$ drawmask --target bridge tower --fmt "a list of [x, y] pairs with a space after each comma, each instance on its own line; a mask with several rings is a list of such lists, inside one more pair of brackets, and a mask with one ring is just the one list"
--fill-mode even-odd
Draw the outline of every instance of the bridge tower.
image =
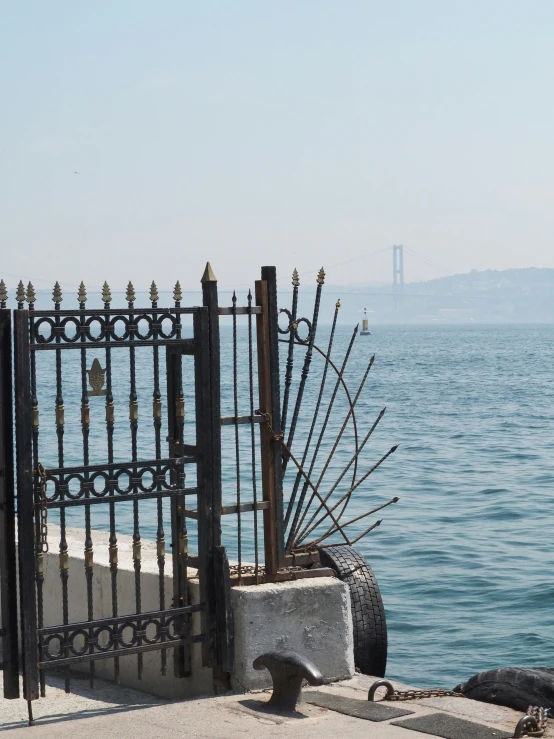
[[395, 311], [398, 311], [403, 293], [404, 279], [404, 247], [401, 243], [400, 245], [393, 245], [393, 292]]

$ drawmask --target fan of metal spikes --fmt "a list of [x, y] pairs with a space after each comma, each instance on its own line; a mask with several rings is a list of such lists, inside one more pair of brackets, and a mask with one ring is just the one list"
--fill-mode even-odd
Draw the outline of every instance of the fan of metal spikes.
[[[298, 316], [299, 275], [295, 269], [292, 278], [293, 292], [291, 309], [280, 309], [289, 323], [279, 325], [280, 341], [288, 345], [286, 362], [281, 424], [284, 435], [282, 460], [284, 487], [290, 490], [285, 512], [286, 552], [307, 550], [322, 544], [335, 535], [344, 543], [352, 545], [381, 524], [380, 519], [351, 538], [352, 526], [358, 524], [354, 531], [359, 531], [359, 522], [398, 500], [398, 496], [349, 519], [345, 515], [350, 504], [364, 488], [360, 487], [375, 470], [397, 449], [398, 445], [393, 446], [365, 471], [360, 470], [360, 455], [386, 411], [382, 409], [362, 440], [356, 416], [356, 407], [375, 359], [374, 354], [369, 360], [355, 395], [351, 394], [345, 381], [345, 374], [352, 349], [358, 334], [358, 325], [354, 329], [340, 367], [332, 358], [333, 344], [341, 300], [336, 303], [332, 326], [326, 350], [321, 349], [315, 342], [325, 272], [322, 267], [318, 274], [312, 320]], [[323, 363], [319, 388], [307, 436], [298, 444], [302, 449], [301, 454], [296, 455], [295, 436], [302, 410], [305, 390], [309, 386], [311, 361], [315, 351]], [[337, 473], [336, 453], [340, 443], [352, 439], [353, 447], [348, 463]], [[290, 424], [287, 428], [288, 414], [292, 391], [294, 366], [299, 353], [302, 365]], [[329, 439], [331, 428], [336, 426], [333, 412], [344, 416], [332, 445]], [[322, 462], [320, 455], [329, 448], [326, 459]], [[285, 475], [291, 462], [293, 475]], [[347, 402], [339, 402], [339, 392]], [[315, 395], [311, 390], [312, 406]]]

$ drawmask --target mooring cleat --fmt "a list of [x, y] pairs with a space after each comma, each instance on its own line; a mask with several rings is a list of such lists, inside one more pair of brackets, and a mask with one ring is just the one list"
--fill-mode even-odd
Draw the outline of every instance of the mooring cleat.
[[271, 674], [273, 685], [273, 693], [266, 706], [276, 711], [289, 713], [296, 712], [304, 705], [302, 693], [302, 684], [305, 679], [310, 685], [318, 686], [323, 684], [323, 677], [321, 673], [311, 660], [300, 654], [291, 650], [283, 650], [264, 653], [255, 659], [253, 663], [254, 669], [259, 670], [266, 668]]

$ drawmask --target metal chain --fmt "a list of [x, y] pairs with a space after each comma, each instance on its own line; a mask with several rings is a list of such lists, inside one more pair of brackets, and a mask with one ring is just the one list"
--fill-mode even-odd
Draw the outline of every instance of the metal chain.
[[380, 687], [385, 687], [387, 692], [383, 700], [392, 702], [399, 701], [406, 701], [434, 697], [466, 697], [462, 694], [449, 690], [440, 689], [416, 690], [396, 691], [391, 683], [386, 680], [379, 680], [372, 684], [368, 693], [368, 700], [375, 701], [375, 692]]
[[49, 548], [48, 543], [48, 524], [47, 520], [48, 516], [46, 492], [47, 481], [46, 472], [44, 466], [39, 462], [37, 466], [38, 481], [40, 498], [40, 545], [42, 553], [47, 553]]
[[529, 706], [527, 711], [527, 715], [534, 717], [538, 723], [539, 729], [546, 729], [547, 723], [549, 716], [549, 709], [543, 707], [533, 706]]
[[[274, 430], [271, 423], [271, 415], [266, 412], [262, 412], [258, 409], [256, 412], [257, 415], [261, 415], [264, 419], [268, 426], [268, 429], [274, 442], [284, 442], [284, 433], [277, 434]], [[287, 449], [286, 445], [284, 443], [283, 446]]]
[[392, 701], [404, 701], [424, 698], [437, 697], [465, 697], [463, 694], [448, 690], [441, 689], [420, 690], [395, 691], [392, 695], [387, 695], [383, 700]]

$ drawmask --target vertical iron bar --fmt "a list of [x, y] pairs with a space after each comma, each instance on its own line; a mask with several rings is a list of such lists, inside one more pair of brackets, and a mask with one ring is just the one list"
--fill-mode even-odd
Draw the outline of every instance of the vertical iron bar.
[[239, 434], [238, 421], [238, 405], [237, 346], [236, 293], [233, 292], [232, 302], [233, 304], [233, 384], [235, 427], [235, 454], [236, 476], [237, 523], [237, 537], [238, 580], [241, 584], [242, 572], [242, 523], [240, 506], [241, 502], [240, 456]]
[[[292, 450], [292, 444], [295, 432], [297, 421], [299, 416], [306, 382], [308, 377], [316, 334], [320, 304], [322, 287], [324, 283], [325, 274], [322, 267], [318, 274], [317, 281], [317, 285], [311, 329], [308, 340], [308, 344], [301, 375], [295, 406], [287, 440], [287, 447]], [[285, 452], [283, 456], [283, 477], [285, 472], [288, 461], [288, 456]], [[289, 510], [292, 506], [291, 503], [292, 499], [289, 502]]]
[[[44, 600], [43, 596], [44, 584], [44, 554], [42, 549], [40, 519], [40, 509], [35, 506], [35, 571], [37, 606], [37, 613], [38, 629], [42, 628], [44, 624]], [[36, 379], [36, 356], [34, 351], [30, 351], [31, 402], [32, 406], [32, 437], [33, 459], [33, 469], [38, 471], [39, 455], [39, 412]], [[30, 346], [36, 342], [34, 318], [33, 316], [34, 304], [36, 298], [34, 289], [30, 281], [27, 290], [27, 298], [29, 306], [29, 328]], [[45, 674], [42, 668], [39, 672], [40, 693], [41, 697], [45, 697]], [[37, 502], [39, 498], [39, 491], [38, 478], [34, 478], [34, 498]], [[40, 654], [42, 647], [42, 638], [38, 637], [38, 648]]]
[[[136, 372], [134, 338], [137, 328], [134, 315], [132, 311], [129, 315], [130, 382], [129, 415], [131, 434], [131, 444], [132, 462], [137, 463], [138, 402], [136, 388]], [[135, 577], [135, 599], [136, 613], [141, 614], [141, 540], [139, 524], [139, 506], [138, 499], [133, 499], [133, 558]], [[126, 298], [130, 312], [134, 309], [135, 293], [131, 282], [128, 283]], [[143, 676], [143, 653], [138, 653], [137, 658], [137, 676], [140, 681]], [[138, 633], [137, 638], [137, 645], [142, 646], [142, 637]], [[133, 475], [137, 476], [136, 464], [133, 464]], [[139, 631], [141, 631], [140, 624], [139, 619]]]
[[[340, 307], [340, 300], [338, 300], [335, 306], [335, 310], [332, 327], [327, 350], [325, 363], [318, 397], [315, 408], [313, 417], [301, 463], [302, 469], [305, 465], [318, 416], [326, 381], [330, 357], [332, 349], [338, 314]], [[298, 522], [309, 484], [304, 481], [302, 489], [297, 505], [287, 541], [287, 547], [288, 549], [291, 545], [295, 535]], [[295, 498], [302, 478], [301, 473], [297, 472], [291, 496], [291, 500]], [[292, 508], [289, 507], [285, 519], [285, 527], [287, 526]]]
[[[60, 526], [61, 532], [59, 550], [59, 557], [60, 575], [62, 586], [62, 616], [64, 626], [69, 623], [68, 583], [69, 575], [69, 557], [66, 536], [66, 514], [65, 507], [61, 506], [60, 511]], [[61, 349], [55, 349], [56, 369], [56, 395], [55, 414], [58, 449], [58, 467], [63, 469], [64, 463], [64, 404], [62, 388], [62, 366]], [[58, 346], [61, 342], [61, 334], [62, 330], [59, 312], [62, 299], [62, 292], [58, 282], [56, 281], [53, 292], [53, 300], [55, 304], [55, 342]], [[67, 665], [64, 670], [65, 684], [65, 692], [70, 693], [70, 672]], [[64, 500], [64, 476], [63, 471], [60, 475], [60, 500]], [[64, 658], [70, 657], [69, 647], [66, 643], [63, 648]]]
[[[82, 387], [81, 404], [81, 422], [83, 442], [83, 463], [86, 469], [90, 463], [89, 449], [90, 411], [87, 384], [86, 320], [85, 314], [86, 302], [85, 285], [81, 282], [78, 294], [80, 315], [79, 321], [80, 325], [81, 359], [81, 383]], [[85, 538], [84, 561], [87, 595], [87, 617], [90, 622], [94, 619], [93, 582], [93, 545], [91, 531], [91, 518], [90, 503], [85, 503]], [[90, 473], [85, 469], [84, 474], [84, 495], [86, 501], [90, 498]], [[89, 666], [90, 687], [94, 689], [95, 669], [95, 662], [91, 660]], [[94, 650], [94, 646], [92, 642], [88, 647], [91, 654]]]
[[[166, 346], [168, 435], [170, 446], [170, 456], [177, 458], [182, 456], [184, 437], [184, 402], [182, 378], [182, 359], [180, 345], [176, 344]], [[188, 536], [185, 517], [183, 513], [185, 505], [185, 494], [171, 497], [171, 516], [173, 584], [173, 607], [179, 607], [188, 605], [187, 567], [188, 563]], [[190, 674], [190, 649], [188, 645], [174, 649], [174, 676], [184, 677]], [[184, 464], [179, 464], [178, 469], [171, 471], [171, 483], [179, 489], [184, 489], [185, 481]], [[184, 616], [175, 620], [175, 632], [184, 636], [190, 634], [190, 616]], [[181, 292], [178, 281], [174, 291], [175, 308], [180, 308]], [[176, 339], [181, 339], [181, 316], [176, 314]]]
[[196, 436], [198, 457], [197, 468], [198, 506], [198, 552], [200, 564], [200, 578], [201, 598], [205, 603], [205, 631], [208, 639], [203, 643], [203, 665], [214, 667], [217, 663], [217, 633], [215, 615], [216, 587], [215, 576], [213, 517], [212, 513], [213, 503], [213, 475], [210, 461], [212, 457], [212, 398], [209, 373], [209, 328], [208, 311], [205, 307], [194, 314], [194, 333], [196, 346], [195, 357], [195, 394], [196, 416]]
[[[268, 575], [274, 575], [279, 567], [276, 531], [275, 481], [276, 477], [275, 465], [280, 463], [280, 457], [276, 460], [274, 452], [275, 446], [279, 450], [273, 439], [271, 424], [266, 422], [260, 425], [260, 440], [263, 499], [270, 504], [263, 512], [264, 532], [265, 570]], [[263, 310], [256, 316], [257, 332], [258, 366], [258, 379], [260, 412], [267, 415], [271, 421], [272, 399], [269, 342], [269, 320], [267, 283], [264, 279], [255, 282], [256, 303]]]
[[[264, 266], [261, 270], [262, 281], [266, 281], [267, 289], [267, 319], [270, 405], [269, 410], [271, 416], [273, 432], [277, 436], [281, 435], [280, 370], [279, 357], [278, 308], [276, 268], [272, 266]], [[282, 465], [282, 446], [274, 440], [272, 444], [271, 452], [273, 456], [274, 520], [274, 530], [277, 564], [280, 567], [284, 565], [283, 476], [284, 472]]]
[[32, 442], [30, 430], [32, 426], [32, 412], [30, 386], [29, 312], [22, 309], [14, 312], [15, 380], [15, 424], [17, 459], [18, 521], [18, 546], [22, 659], [24, 697], [28, 702], [39, 698], [38, 676], [36, 667], [38, 655], [35, 584], [34, 559], [33, 481], [32, 476]]
[[[173, 608], [181, 607], [188, 604], [187, 578], [188, 541], [185, 518], [183, 514], [185, 496], [171, 496], [171, 515], [173, 582]], [[170, 457], [177, 458], [182, 455], [183, 435], [183, 426], [179, 416], [181, 408], [179, 388], [182, 371], [182, 361], [179, 345], [166, 347], [167, 378], [168, 437], [170, 441]], [[188, 646], [174, 648], [174, 676], [184, 677], [190, 674], [190, 654]], [[189, 624], [188, 617], [175, 619], [175, 632], [186, 636], [189, 632]], [[175, 487], [182, 488], [183, 480], [180, 470], [172, 470], [171, 481]]]
[[254, 414], [254, 394], [253, 371], [253, 346], [252, 323], [252, 294], [249, 289], [248, 298], [248, 335], [249, 357], [249, 388], [250, 410], [251, 421], [250, 425], [251, 429], [251, 436], [252, 480], [254, 509], [253, 513], [254, 519], [253, 523], [254, 529], [254, 546], [255, 568], [255, 574], [256, 584], [259, 580], [259, 545], [258, 534], [257, 485], [256, 452]]
[[1, 639], [3, 659], [3, 694], [6, 699], [20, 698], [19, 683], [18, 629], [17, 618], [17, 564], [15, 526], [15, 503], [13, 441], [12, 368], [12, 337], [11, 312], [5, 308], [5, 300], [0, 311], [0, 588], [1, 622], [4, 631]]
[[[109, 554], [111, 585], [112, 617], [118, 617], [118, 591], [117, 587], [118, 573], [118, 546], [115, 519], [115, 507], [114, 503], [115, 489], [115, 482], [112, 471], [109, 475], [109, 524], [110, 528], [109, 547]], [[108, 464], [112, 464], [114, 460], [114, 454], [113, 445], [115, 417], [112, 384], [111, 352], [110, 343], [113, 329], [110, 317], [106, 315], [106, 325], [105, 329], [106, 339], [106, 401], [105, 412], [108, 458]], [[112, 297], [108, 283], [104, 282], [102, 293], [102, 300], [106, 310], [110, 310]], [[114, 657], [114, 681], [119, 684], [120, 680], [120, 666], [119, 657]], [[114, 645], [114, 650], [117, 650], [117, 641]]]
[[[205, 519], [202, 526], [204, 533], [202, 537], [205, 554], [204, 575], [210, 581], [207, 595], [209, 618], [208, 642], [204, 643], [204, 659], [212, 660], [214, 671], [214, 684], [217, 691], [217, 684], [224, 685], [228, 683], [228, 661], [224, 656], [230, 650], [229, 633], [223, 632], [216, 621], [216, 607], [228, 613], [229, 607], [227, 590], [215, 590], [214, 571], [215, 548], [221, 546], [221, 517], [222, 495], [221, 448], [220, 341], [217, 278], [208, 262], [202, 278], [203, 305], [206, 309], [206, 317], [201, 310], [195, 320], [195, 336], [199, 341], [195, 370], [197, 382], [197, 423], [200, 414], [204, 415], [207, 426], [197, 431], [197, 441], [201, 446], [201, 457], [211, 462], [203, 465], [205, 492], [199, 499], [199, 548], [200, 544], [200, 520]], [[207, 376], [207, 385], [201, 376], [204, 371]]]
[[[159, 376], [159, 346], [153, 346], [153, 377], [154, 381], [153, 398], [153, 423], [155, 435], [155, 452], [157, 461], [162, 458], [161, 445], [162, 410]], [[163, 500], [161, 494], [157, 500], [157, 558], [159, 574], [159, 598], [160, 610], [165, 610], [165, 538], [163, 514]], [[152, 304], [152, 336], [155, 341], [159, 338], [158, 317], [156, 310], [158, 306], [158, 294], [156, 286], [152, 281], [150, 296]], [[161, 649], [161, 675], [167, 675], [167, 650]], [[161, 482], [157, 481], [155, 486], [158, 493], [162, 491]], [[166, 634], [164, 629], [161, 636], [162, 642], [166, 641]]]
[[202, 278], [203, 305], [207, 308], [208, 316], [208, 340], [206, 361], [209, 375], [211, 406], [211, 461], [213, 494], [212, 507], [212, 528], [214, 540], [213, 545], [218, 547], [221, 543], [221, 508], [222, 504], [221, 455], [221, 435], [220, 340], [217, 280], [209, 262]]
[[294, 328], [296, 323], [299, 285], [299, 277], [296, 269], [294, 269], [292, 277], [293, 293], [291, 316], [289, 328], [289, 332], [288, 351], [285, 377], [283, 403], [281, 427], [284, 434], [286, 426], [290, 388], [292, 381], [292, 376], [294, 361], [294, 354], [295, 332]]

